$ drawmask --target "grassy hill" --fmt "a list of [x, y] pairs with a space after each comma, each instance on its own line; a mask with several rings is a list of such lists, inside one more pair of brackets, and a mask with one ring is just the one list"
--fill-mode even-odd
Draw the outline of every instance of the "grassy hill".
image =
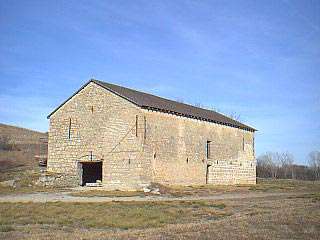
[[[43, 143], [47, 137], [47, 133], [38, 132], [33, 130], [8, 125], [4, 124], [0, 124], [0, 173], [19, 168], [20, 169], [32, 169], [38, 166], [38, 163], [34, 156], [39, 154], [39, 150], [41, 149], [42, 154], [47, 152], [47, 144]], [[42, 141], [39, 139], [44, 139]]]

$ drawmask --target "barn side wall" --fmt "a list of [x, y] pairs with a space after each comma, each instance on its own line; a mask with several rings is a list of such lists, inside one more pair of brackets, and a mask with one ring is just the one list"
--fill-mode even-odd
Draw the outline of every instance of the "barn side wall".
[[[202, 121], [160, 112], [144, 110], [147, 124], [146, 143], [150, 152], [152, 151], [153, 181], [165, 184], [180, 185], [202, 185], [207, 183], [212, 184], [256, 184], [256, 166], [254, 152], [254, 133], [245, 130], [208, 122]], [[207, 141], [210, 141], [210, 150], [209, 159], [207, 156]], [[207, 166], [208, 168], [208, 177], [207, 174]]]

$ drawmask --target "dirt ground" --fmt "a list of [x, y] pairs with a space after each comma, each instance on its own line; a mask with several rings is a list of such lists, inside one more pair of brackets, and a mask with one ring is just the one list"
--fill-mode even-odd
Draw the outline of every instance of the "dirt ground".
[[[238, 193], [230, 192], [232, 193], [221, 193], [212, 195], [204, 196], [183, 196], [179, 197], [169, 196], [159, 196], [155, 195], [122, 197], [115, 197], [93, 196], [72, 196], [73, 192], [60, 192], [52, 193], [41, 192], [37, 193], [26, 193], [6, 195], [0, 195], [0, 203], [8, 202], [15, 203], [24, 203], [33, 202], [37, 203], [54, 202], [75, 202], [79, 203], [84, 202], [110, 202], [114, 201], [121, 202], [138, 201], [143, 202], [147, 201], [151, 202], [168, 201], [178, 201], [183, 200], [187, 201], [204, 200], [215, 200], [238, 199], [251, 199], [255, 198], [278, 197], [283, 197], [297, 196], [301, 195], [301, 192], [287, 192], [273, 193], [275, 192], [268, 193], [260, 192]], [[309, 192], [304, 192], [302, 193], [306, 194]]]

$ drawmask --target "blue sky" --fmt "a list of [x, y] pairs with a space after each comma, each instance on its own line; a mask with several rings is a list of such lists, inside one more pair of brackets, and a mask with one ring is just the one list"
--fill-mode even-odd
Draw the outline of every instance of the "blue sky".
[[258, 129], [256, 140], [257, 155], [267, 151], [288, 151], [293, 153], [298, 163], [306, 163], [309, 151], [320, 149], [320, 1], [239, 1], [83, 1], [11, 1], [1, 0], [0, 8], [0, 122], [47, 132], [48, 126], [47, 115], [84, 83], [92, 77], [159, 95], [167, 98], [183, 100], [188, 103], [214, 107], [227, 114], [234, 112], [240, 115], [242, 121]]

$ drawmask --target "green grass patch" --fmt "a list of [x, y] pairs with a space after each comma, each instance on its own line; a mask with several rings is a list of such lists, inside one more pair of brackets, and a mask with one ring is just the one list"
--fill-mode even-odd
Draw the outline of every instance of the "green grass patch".
[[8, 232], [16, 230], [12, 227], [13, 226], [8, 225], [0, 225], [0, 232]]

